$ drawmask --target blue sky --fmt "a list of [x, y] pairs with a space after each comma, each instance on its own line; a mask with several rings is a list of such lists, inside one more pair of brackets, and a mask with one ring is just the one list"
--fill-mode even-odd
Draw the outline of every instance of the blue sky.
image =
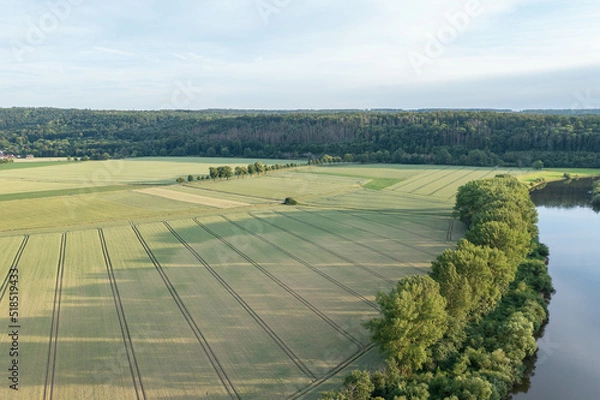
[[600, 108], [600, 3], [596, 0], [313, 0], [185, 0], [162, 1], [64, 0], [32, 1], [0, 0], [0, 107], [41, 106], [108, 109], [241, 108], [295, 109], [300, 108], [419, 108], [438, 107], [459, 108]]

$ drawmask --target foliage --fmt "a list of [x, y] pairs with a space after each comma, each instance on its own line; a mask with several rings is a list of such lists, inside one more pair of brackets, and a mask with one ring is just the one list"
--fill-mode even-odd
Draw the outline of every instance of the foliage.
[[298, 201], [293, 198], [289, 197], [288, 197], [284, 200], [284, 204], [287, 205], [297, 205], [298, 203]]
[[69, 110], [46, 108], [0, 108], [0, 148], [15, 154], [32, 154], [37, 157], [74, 156], [95, 159], [149, 156], [185, 156], [270, 158], [306, 156], [322, 160], [321, 155], [328, 155], [326, 162], [369, 162], [423, 164], [436, 164], [529, 167], [540, 160], [544, 167], [600, 167], [600, 115], [561, 115], [480, 111], [453, 111], [390, 112], [378, 111], [294, 112], [210, 110], [202, 111], [111, 111]]
[[419, 370], [428, 359], [428, 349], [444, 335], [447, 317], [445, 309], [446, 301], [440, 294], [439, 284], [428, 276], [414, 276], [405, 278], [398, 282], [397, 287], [388, 294], [381, 292], [377, 294], [377, 302], [381, 309], [381, 317], [372, 320], [365, 324], [372, 334], [372, 339], [388, 357], [397, 362], [404, 374]]

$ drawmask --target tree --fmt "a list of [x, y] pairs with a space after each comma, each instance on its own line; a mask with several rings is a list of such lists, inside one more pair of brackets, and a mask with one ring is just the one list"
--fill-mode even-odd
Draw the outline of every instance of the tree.
[[223, 166], [221, 172], [221, 177], [225, 177], [228, 181], [234, 174], [234, 172], [231, 166]]
[[251, 176], [257, 172], [255, 164], [250, 164], [247, 166], [248, 174]]
[[261, 163], [263, 162], [258, 161], [254, 164], [255, 168], [255, 172], [260, 175], [260, 173], [264, 173], [265, 171], [265, 166]]
[[440, 284], [440, 292], [449, 302], [450, 307], [448, 311], [450, 316], [457, 319], [468, 317], [477, 318], [494, 307], [507, 290], [509, 285], [514, 280], [517, 264], [510, 264], [504, 252], [488, 247], [477, 246], [464, 239], [459, 242], [456, 250], [445, 250], [432, 264], [431, 277]]
[[238, 178], [241, 177], [242, 177], [249, 173], [248, 172], [247, 168], [243, 166], [236, 166], [235, 169], [235, 174]]
[[544, 168], [544, 164], [541, 160], [537, 160], [532, 164], [532, 168], [536, 170], [542, 170]]
[[209, 175], [211, 179], [216, 180], [216, 179], [219, 175], [217, 168], [213, 167], [209, 167]]
[[187, 180], [188, 182], [192, 182], [194, 179], [193, 175], [189, 174], [191, 175], [188, 175]]
[[178, 177], [176, 180], [177, 183], [181, 184], [186, 181], [185, 180], [183, 177]]
[[371, 333], [372, 339], [386, 355], [386, 357], [395, 361], [402, 372], [407, 375], [421, 368], [428, 358], [428, 349], [434, 344], [441, 339], [445, 332], [447, 320], [446, 301], [440, 294], [440, 286], [428, 276], [413, 276], [400, 280], [395, 288], [388, 294], [381, 292], [377, 294], [377, 302], [380, 306], [381, 316], [364, 324]]

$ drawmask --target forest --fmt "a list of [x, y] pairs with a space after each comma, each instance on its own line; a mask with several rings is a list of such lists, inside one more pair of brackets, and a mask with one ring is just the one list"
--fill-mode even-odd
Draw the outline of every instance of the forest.
[[600, 114], [555, 114], [544, 110], [523, 112], [483, 110], [429, 110], [417, 111], [383, 110], [366, 111], [352, 110], [322, 111], [258, 111], [214, 110], [190, 111], [107, 111], [43, 108], [2, 108], [0, 112], [0, 149], [8, 153], [41, 157], [88, 157], [92, 159], [121, 158], [147, 156], [204, 156], [268, 158], [316, 158], [326, 154], [360, 162], [531, 167], [534, 162], [541, 161], [545, 167], [600, 167]]

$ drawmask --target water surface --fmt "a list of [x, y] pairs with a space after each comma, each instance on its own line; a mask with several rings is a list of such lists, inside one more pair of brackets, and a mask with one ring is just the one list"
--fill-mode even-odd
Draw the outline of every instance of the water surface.
[[512, 396], [516, 400], [591, 400], [600, 399], [600, 215], [589, 208], [589, 190], [591, 182], [582, 191], [573, 191], [574, 186], [566, 186], [562, 192], [556, 185], [549, 185], [550, 192], [535, 193], [531, 196], [538, 205], [540, 239], [549, 246], [551, 254], [549, 268], [556, 291], [550, 304], [550, 321], [545, 330], [544, 336], [538, 340], [538, 358], [526, 392]]

